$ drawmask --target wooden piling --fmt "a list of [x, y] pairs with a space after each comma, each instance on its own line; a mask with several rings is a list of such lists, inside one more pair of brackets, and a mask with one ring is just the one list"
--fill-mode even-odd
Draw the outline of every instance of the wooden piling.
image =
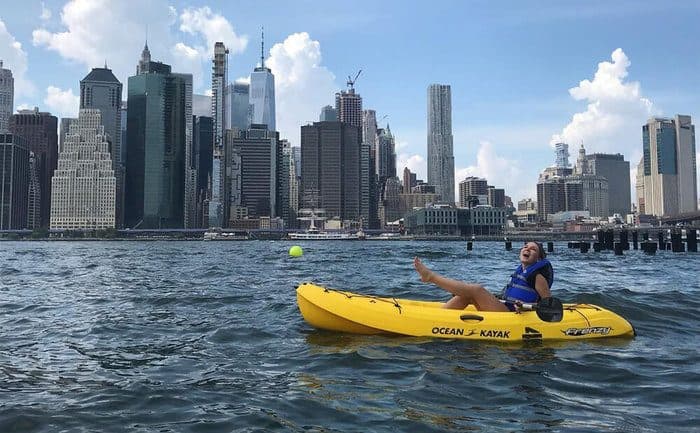
[[647, 254], [652, 255], [656, 254], [657, 248], [657, 244], [653, 242], [644, 242], [643, 244], [642, 242], [642, 247], [643, 251]]
[[622, 246], [623, 250], [628, 250], [630, 249], [629, 242], [628, 231], [624, 229], [620, 231], [619, 236], [619, 241]]
[[614, 254], [617, 255], [623, 255], [623, 244], [620, 242], [615, 242], [614, 245]]
[[687, 251], [690, 252], [696, 252], [698, 251], [697, 246], [697, 233], [695, 229], [687, 229], [686, 231], [686, 235]]
[[685, 252], [685, 246], [682, 241], [682, 234], [680, 230], [673, 230], [671, 233], [671, 248], [672, 252]]
[[614, 230], [610, 229], [606, 231], [605, 240], [605, 248], [609, 250], [613, 250], [614, 248], [614, 244], [615, 234]]

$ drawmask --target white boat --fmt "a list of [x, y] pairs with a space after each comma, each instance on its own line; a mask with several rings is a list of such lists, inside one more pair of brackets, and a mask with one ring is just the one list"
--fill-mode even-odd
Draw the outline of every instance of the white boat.
[[293, 232], [288, 235], [290, 239], [295, 240], [355, 240], [364, 239], [364, 233], [360, 232], [354, 233], [332, 232], [322, 232], [315, 228], [310, 228], [309, 230], [302, 232]]
[[354, 240], [365, 239], [365, 234], [361, 230], [355, 233], [341, 232], [327, 232], [319, 230], [315, 223], [317, 221], [326, 221], [325, 210], [316, 208], [312, 208], [310, 209], [300, 209], [298, 219], [303, 220], [310, 221], [310, 227], [306, 230], [302, 232], [293, 232], [288, 234], [289, 239], [296, 240]]
[[227, 232], [216, 230], [212, 231], [208, 231], [204, 233], [203, 240], [245, 240], [249, 239], [246, 233], [238, 232]]

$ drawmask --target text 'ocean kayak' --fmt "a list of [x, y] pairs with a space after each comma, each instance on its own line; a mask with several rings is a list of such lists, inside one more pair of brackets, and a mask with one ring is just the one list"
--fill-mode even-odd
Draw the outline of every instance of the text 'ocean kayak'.
[[541, 320], [535, 311], [511, 312], [489, 312], [477, 311], [471, 306], [464, 310], [442, 309], [442, 302], [389, 298], [365, 295], [325, 288], [311, 283], [303, 283], [297, 289], [297, 301], [302, 315], [309, 324], [319, 329], [360, 334], [374, 334], [387, 333], [411, 336], [502, 341], [545, 340], [569, 340], [626, 336], [631, 337], [635, 335], [632, 325], [626, 320], [613, 312], [592, 304], [564, 304], [561, 321], [551, 322]]

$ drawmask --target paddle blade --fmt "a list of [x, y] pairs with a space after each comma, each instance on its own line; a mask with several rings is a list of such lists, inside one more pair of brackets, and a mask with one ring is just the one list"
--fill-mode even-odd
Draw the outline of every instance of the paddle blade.
[[549, 297], [541, 299], [536, 308], [536, 313], [539, 318], [543, 321], [548, 322], [560, 322], [563, 317], [563, 306], [561, 302], [558, 298]]

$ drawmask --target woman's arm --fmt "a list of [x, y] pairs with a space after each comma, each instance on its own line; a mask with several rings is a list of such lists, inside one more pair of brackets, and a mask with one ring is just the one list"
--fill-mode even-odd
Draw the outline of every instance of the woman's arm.
[[549, 285], [543, 275], [541, 273], [536, 275], [535, 282], [535, 288], [541, 298], [546, 298], [551, 296]]

